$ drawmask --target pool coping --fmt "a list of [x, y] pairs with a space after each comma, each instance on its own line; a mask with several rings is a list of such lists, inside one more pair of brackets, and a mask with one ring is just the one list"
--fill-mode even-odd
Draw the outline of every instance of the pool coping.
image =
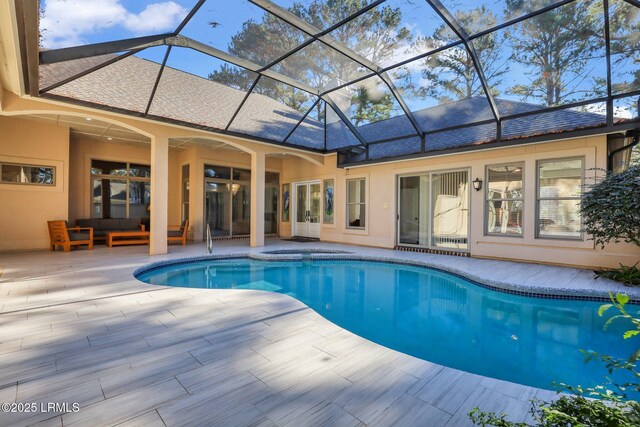
[[[309, 260], [364, 261], [370, 261], [422, 267], [450, 274], [457, 276], [483, 288], [509, 294], [530, 297], [547, 299], [610, 302], [612, 293], [610, 290], [582, 288], [582, 289], [554, 287], [534, 286], [505, 281], [500, 281], [478, 276], [469, 271], [424, 260], [416, 260], [385, 256], [369, 255], [363, 255], [355, 253], [345, 253], [339, 250], [334, 251], [323, 249], [323, 253], [316, 253], [310, 250], [303, 254], [273, 254], [262, 252], [239, 252], [186, 257], [160, 261], [147, 264], [136, 269], [131, 273], [137, 281], [140, 274], [159, 268], [174, 265], [187, 264], [197, 262], [244, 258], [268, 262]], [[629, 295], [629, 304], [635, 304], [640, 305], [640, 289], [629, 287], [625, 292], [614, 292]]]

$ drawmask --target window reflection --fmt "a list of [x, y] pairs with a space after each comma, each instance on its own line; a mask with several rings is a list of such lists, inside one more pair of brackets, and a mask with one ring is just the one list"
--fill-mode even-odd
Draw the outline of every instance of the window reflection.
[[16, 164], [0, 163], [0, 183], [7, 183], [28, 184], [45, 185], [55, 185], [55, 167], [20, 165]]
[[523, 232], [523, 214], [524, 208], [523, 177], [523, 171], [524, 165], [520, 163], [511, 165], [489, 166], [487, 168], [486, 189], [486, 203], [487, 209], [486, 213], [487, 229], [487, 233], [492, 234], [513, 235], [517, 235], [521, 236]]
[[366, 228], [366, 181], [363, 177], [359, 179], [353, 179], [347, 180], [347, 228]]
[[581, 238], [581, 220], [579, 208], [583, 171], [583, 158], [542, 161], [538, 162], [538, 237], [544, 237]]
[[150, 185], [151, 170], [149, 165], [92, 159], [91, 163], [92, 189], [92, 218], [148, 218], [150, 202]]

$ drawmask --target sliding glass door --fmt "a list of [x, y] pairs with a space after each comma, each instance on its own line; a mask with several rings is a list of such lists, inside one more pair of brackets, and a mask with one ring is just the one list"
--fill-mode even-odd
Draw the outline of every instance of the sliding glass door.
[[431, 198], [432, 206], [431, 210], [432, 228], [431, 246], [437, 248], [468, 249], [469, 223], [469, 194], [468, 171], [454, 171], [456, 172], [431, 173]]
[[221, 236], [231, 236], [231, 193], [229, 190], [230, 184], [212, 181], [205, 182], [205, 222], [209, 225], [212, 236], [216, 237]]
[[251, 170], [211, 165], [205, 165], [205, 223], [209, 225], [213, 237], [227, 237], [244, 236], [250, 234], [250, 192]]
[[436, 172], [407, 176], [401, 176], [398, 180], [398, 241], [399, 245], [429, 248], [440, 248], [456, 250], [468, 250], [469, 222], [469, 175], [467, 169], [458, 171]]
[[[205, 165], [205, 223], [209, 225], [213, 237], [225, 237], [248, 236], [250, 232], [251, 188], [251, 171], [246, 169], [212, 165]], [[265, 172], [265, 234], [276, 234], [278, 229], [278, 200], [279, 174], [274, 172]]]
[[425, 246], [428, 244], [429, 214], [428, 208], [429, 194], [429, 178], [428, 175], [399, 177], [399, 222], [398, 226], [399, 232], [398, 240], [400, 244], [420, 245]]

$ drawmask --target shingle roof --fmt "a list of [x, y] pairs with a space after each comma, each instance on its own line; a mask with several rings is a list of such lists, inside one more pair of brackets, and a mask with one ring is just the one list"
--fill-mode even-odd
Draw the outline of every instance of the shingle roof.
[[[480, 145], [495, 141], [497, 137], [496, 123], [474, 124], [479, 122], [494, 119], [487, 100], [482, 97], [475, 97], [417, 111], [414, 115], [418, 123], [427, 134], [425, 138], [425, 151], [435, 151], [459, 147]], [[606, 115], [572, 109], [549, 111], [517, 118], [504, 120], [501, 139], [508, 140], [598, 127], [606, 125]], [[419, 137], [411, 137], [402, 139], [370, 145], [370, 159], [388, 158], [420, 152]], [[357, 128], [363, 135], [374, 136], [380, 141], [402, 135], [415, 134], [415, 130], [406, 128], [405, 122], [396, 117]], [[499, 111], [505, 115], [513, 115], [540, 110], [544, 107], [527, 103], [500, 99], [496, 99]], [[470, 125], [463, 128], [439, 131], [438, 130], [463, 125]]]
[[[246, 92], [166, 66], [149, 110], [149, 115], [221, 130], [225, 128], [246, 96]], [[145, 111], [160, 67], [158, 63], [130, 56], [52, 90], [51, 94], [140, 113]], [[495, 123], [474, 124], [494, 119], [487, 99], [481, 96], [448, 103], [414, 112], [414, 117], [426, 135], [425, 150], [430, 151], [483, 144], [497, 140]], [[282, 142], [304, 114], [264, 95], [252, 92], [228, 130], [275, 141]], [[605, 115], [572, 109], [548, 111], [533, 115], [503, 121], [502, 140], [557, 133], [606, 125]], [[370, 158], [386, 158], [420, 152], [420, 139], [413, 136], [417, 133], [404, 114], [392, 118], [356, 127], [367, 143], [408, 136], [404, 139], [370, 145]], [[45, 87], [109, 60], [111, 55], [41, 66], [41, 87]], [[287, 141], [298, 146], [324, 150], [324, 125], [308, 116]], [[327, 150], [334, 150], [359, 144], [358, 140], [343, 122], [333, 114], [329, 114], [329, 122], [326, 127]], [[544, 107], [528, 103], [497, 99], [497, 106], [503, 116], [536, 111]], [[470, 126], [451, 130], [440, 130], [462, 125]]]
[[[221, 130], [225, 128], [246, 95], [244, 91], [226, 86], [208, 79], [166, 66], [149, 110], [149, 116], [156, 116]], [[52, 90], [50, 94], [141, 113], [145, 112], [160, 67], [158, 63], [130, 56]], [[229, 130], [281, 142], [302, 118], [304, 114], [264, 95], [252, 93], [233, 122]], [[41, 66], [41, 88], [107, 61], [109, 57], [91, 60], [79, 60]], [[324, 149], [324, 131], [318, 133], [317, 125], [310, 119], [300, 126], [300, 132], [296, 131], [296, 142], [302, 146], [319, 149]]]

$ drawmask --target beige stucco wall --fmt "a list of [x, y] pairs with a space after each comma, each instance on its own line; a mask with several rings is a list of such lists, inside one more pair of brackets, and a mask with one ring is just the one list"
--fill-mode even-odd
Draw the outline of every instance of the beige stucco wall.
[[[471, 181], [476, 178], [485, 179], [485, 166], [509, 162], [525, 162], [525, 193], [524, 236], [520, 238], [508, 237], [486, 236], [484, 232], [484, 191], [471, 191], [470, 216], [470, 252], [473, 257], [502, 258], [588, 267], [616, 267], [620, 263], [633, 264], [640, 259], [640, 248], [626, 244], [609, 245], [604, 250], [596, 249], [590, 240], [578, 241], [543, 239], [535, 238], [536, 172], [536, 160], [579, 156], [584, 158], [587, 178], [591, 168], [606, 168], [606, 136], [593, 137], [452, 155], [345, 169], [336, 169], [336, 156], [328, 156], [322, 168], [294, 159], [283, 160], [282, 183], [313, 180], [335, 179], [335, 220], [333, 225], [321, 225], [321, 240], [391, 248], [396, 245], [397, 216], [397, 179], [399, 175], [456, 169], [469, 169]], [[366, 209], [367, 224], [365, 230], [355, 230], [346, 228], [346, 179], [365, 176], [367, 184]], [[291, 236], [291, 222], [283, 222], [280, 227], [282, 236]]]
[[69, 128], [55, 126], [12, 118], [0, 117], [0, 161], [5, 162], [52, 166], [56, 168], [55, 186], [48, 186], [13, 184], [0, 184], [0, 250], [49, 248], [47, 220], [67, 220], [69, 190], [68, 185], [69, 163]]
[[[537, 160], [579, 156], [585, 158], [585, 168], [606, 167], [606, 137], [601, 136], [435, 157], [344, 169], [336, 168], [336, 155], [325, 156], [323, 164], [316, 165], [297, 156], [267, 157], [266, 170], [280, 172], [280, 184], [301, 181], [335, 179], [335, 224], [321, 224], [321, 240], [390, 248], [396, 245], [397, 176], [455, 169], [468, 169], [472, 178], [484, 179], [486, 165], [510, 162], [525, 162], [525, 193], [524, 234], [522, 238], [484, 236], [484, 192], [471, 191], [470, 218], [470, 254], [477, 257], [502, 258], [591, 267], [616, 267], [618, 263], [633, 264], [640, 258], [640, 249], [631, 245], [610, 245], [604, 250], [594, 248], [592, 242], [538, 239], [534, 236], [535, 200], [535, 165]], [[5, 159], [34, 157], [57, 167], [58, 185], [54, 188], [17, 188], [22, 186], [2, 185], [0, 249], [43, 248], [49, 246], [45, 219], [59, 218], [72, 220], [90, 216], [90, 162], [91, 158], [146, 163], [150, 162], [150, 146], [142, 144], [123, 144], [75, 136], [70, 143], [67, 128], [18, 119], [1, 117], [0, 154]], [[204, 234], [204, 164], [212, 164], [250, 168], [252, 154], [199, 144], [169, 151], [168, 223], [177, 225], [181, 218], [181, 166], [190, 164], [190, 237], [199, 242]], [[363, 230], [347, 229], [346, 224], [346, 179], [366, 177], [367, 227]], [[278, 224], [281, 237], [291, 236], [291, 221]], [[235, 141], [239, 147], [244, 145], [248, 151], [262, 149], [257, 143]], [[48, 206], [46, 210], [31, 208], [35, 204]], [[33, 235], [17, 234], [16, 230], [27, 230]], [[153, 125], [161, 132], [169, 132], [161, 125]]]

